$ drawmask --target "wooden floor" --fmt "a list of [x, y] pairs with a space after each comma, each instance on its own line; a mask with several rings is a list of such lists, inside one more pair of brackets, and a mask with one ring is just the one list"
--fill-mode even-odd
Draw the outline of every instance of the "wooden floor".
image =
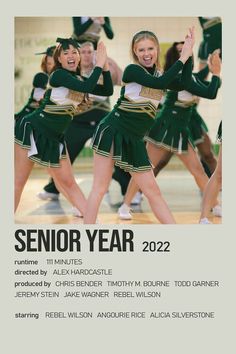
[[[19, 207], [15, 216], [15, 223], [20, 224], [83, 224], [83, 219], [72, 216], [71, 207], [64, 197], [60, 196], [59, 201], [42, 201], [35, 195], [42, 190], [44, 185], [47, 183], [48, 177], [44, 170], [35, 169], [25, 187]], [[178, 224], [198, 224], [200, 212], [201, 196], [197, 187], [193, 179], [188, 172], [182, 171], [163, 171], [158, 178], [158, 183], [165, 198]], [[146, 199], [144, 198], [140, 206], [134, 206], [133, 219], [128, 221], [120, 220], [117, 215], [117, 209], [122, 201], [119, 186], [114, 180], [109, 187], [111, 201], [103, 200], [98, 217], [99, 224], [157, 224], [158, 222], [151, 211]], [[92, 173], [81, 173], [77, 176], [77, 182], [85, 194], [88, 195], [92, 182]], [[213, 224], [221, 224], [221, 218], [211, 216], [210, 219]]]

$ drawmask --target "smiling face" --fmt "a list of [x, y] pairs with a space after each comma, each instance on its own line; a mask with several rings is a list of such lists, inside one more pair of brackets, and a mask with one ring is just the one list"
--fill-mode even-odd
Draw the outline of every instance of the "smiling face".
[[62, 48], [58, 57], [58, 60], [62, 67], [62, 68], [66, 69], [70, 71], [76, 71], [79, 63], [80, 61], [80, 57], [78, 49], [77, 49], [71, 45], [69, 45], [69, 48], [64, 50], [63, 48]]
[[144, 38], [146, 39], [141, 39], [141, 40], [134, 44], [134, 49], [133, 49], [138, 61], [142, 66], [150, 68], [151, 67], [157, 62], [158, 55], [159, 49], [156, 44], [155, 41], [149, 38]]

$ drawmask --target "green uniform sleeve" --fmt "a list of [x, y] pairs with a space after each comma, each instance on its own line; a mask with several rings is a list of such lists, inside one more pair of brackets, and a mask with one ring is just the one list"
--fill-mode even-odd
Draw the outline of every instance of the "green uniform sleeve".
[[176, 91], [187, 90], [188, 88], [191, 84], [192, 78], [192, 69], [193, 65], [192, 58], [191, 56], [186, 62], [183, 67], [183, 69], [181, 73], [175, 78], [172, 81], [168, 86], [168, 90], [169, 89]]
[[114, 35], [114, 33], [111, 26], [109, 17], [106, 17], [104, 18], [105, 22], [103, 26], [105, 33], [107, 37], [107, 38], [112, 39], [113, 39]]
[[203, 28], [203, 26], [206, 21], [203, 17], [198, 17], [199, 22], [201, 27]]
[[82, 25], [81, 17], [72, 17], [74, 32], [77, 36], [82, 35], [90, 26], [93, 22], [91, 18], [90, 18], [85, 22]]
[[99, 84], [96, 85], [92, 92], [94, 95], [103, 96], [111, 96], [113, 93], [113, 85], [111, 77], [110, 71], [104, 71], [103, 73], [102, 71], [103, 77], [103, 85]]
[[188, 89], [189, 92], [197, 96], [209, 99], [213, 99], [216, 98], [219, 87], [220, 87], [221, 81], [219, 77], [213, 75], [211, 81], [206, 83], [202, 82], [201, 81], [196, 79], [194, 81], [193, 79], [190, 86]]
[[209, 68], [207, 64], [203, 69], [196, 73], [194, 73], [194, 76], [198, 78], [200, 81], [204, 81], [209, 73]]
[[60, 87], [62, 86], [72, 90], [87, 93], [93, 93], [93, 91], [102, 72], [102, 68], [96, 66], [93, 71], [91, 75], [86, 81], [82, 81], [80, 80], [75, 76], [71, 73], [66, 70], [62, 69], [59, 69], [52, 73], [50, 77], [50, 85], [54, 87]]
[[42, 72], [43, 73], [38, 73], [34, 76], [33, 81], [33, 87], [35, 88], [39, 88], [46, 89], [46, 88], [48, 81], [48, 76], [47, 74]]
[[160, 89], [164, 89], [168, 88], [168, 85], [173, 81], [174, 77], [178, 75], [179, 71], [183, 68], [183, 64], [179, 59], [175, 64], [171, 66], [171, 68], [162, 75], [158, 77], [155, 77], [148, 73], [144, 68], [139, 65], [133, 64], [128, 65], [126, 68], [123, 75], [122, 81], [126, 83], [133, 82], [135, 82], [141, 85], [152, 88]]
[[180, 78], [180, 85], [184, 85], [183, 86], [185, 89], [189, 87], [191, 83], [192, 78], [192, 74], [193, 64], [192, 57], [189, 57], [189, 58], [184, 65]]

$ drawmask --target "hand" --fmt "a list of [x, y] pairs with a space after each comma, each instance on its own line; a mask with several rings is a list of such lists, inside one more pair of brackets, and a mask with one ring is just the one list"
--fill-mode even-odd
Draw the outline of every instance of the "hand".
[[189, 27], [189, 36], [191, 37], [192, 43], [192, 49], [195, 43], [195, 28], [193, 25], [190, 29]]
[[96, 60], [96, 66], [98, 66], [102, 68], [103, 68], [107, 59], [107, 55], [106, 48], [103, 42], [99, 42], [97, 47]]
[[220, 54], [220, 50], [218, 49], [213, 52], [213, 53], [209, 55], [208, 60], [208, 66], [211, 73], [216, 76], [220, 76], [221, 68], [221, 60], [219, 54]]
[[97, 17], [97, 19], [99, 23], [99, 24], [104, 25], [105, 23], [105, 21], [104, 17]]
[[107, 59], [104, 65], [103, 70], [104, 71], [109, 71], [110, 69], [110, 67]]
[[192, 51], [195, 41], [195, 34], [194, 27], [192, 27], [189, 29], [189, 33], [186, 35], [185, 40], [181, 53], [179, 60], [180, 60], [184, 63], [187, 61], [190, 56], [192, 56]]
[[105, 22], [104, 17], [91, 17], [92, 21], [97, 24], [103, 25]]

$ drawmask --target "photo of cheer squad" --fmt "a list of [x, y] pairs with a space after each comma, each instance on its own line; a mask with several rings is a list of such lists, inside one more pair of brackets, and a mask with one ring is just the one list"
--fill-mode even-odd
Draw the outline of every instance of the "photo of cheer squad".
[[185, 224], [222, 224], [222, 75], [222, 22], [220, 17], [21, 17], [15, 17], [15, 149], [14, 153], [15, 195], [15, 223], [22, 224]]

